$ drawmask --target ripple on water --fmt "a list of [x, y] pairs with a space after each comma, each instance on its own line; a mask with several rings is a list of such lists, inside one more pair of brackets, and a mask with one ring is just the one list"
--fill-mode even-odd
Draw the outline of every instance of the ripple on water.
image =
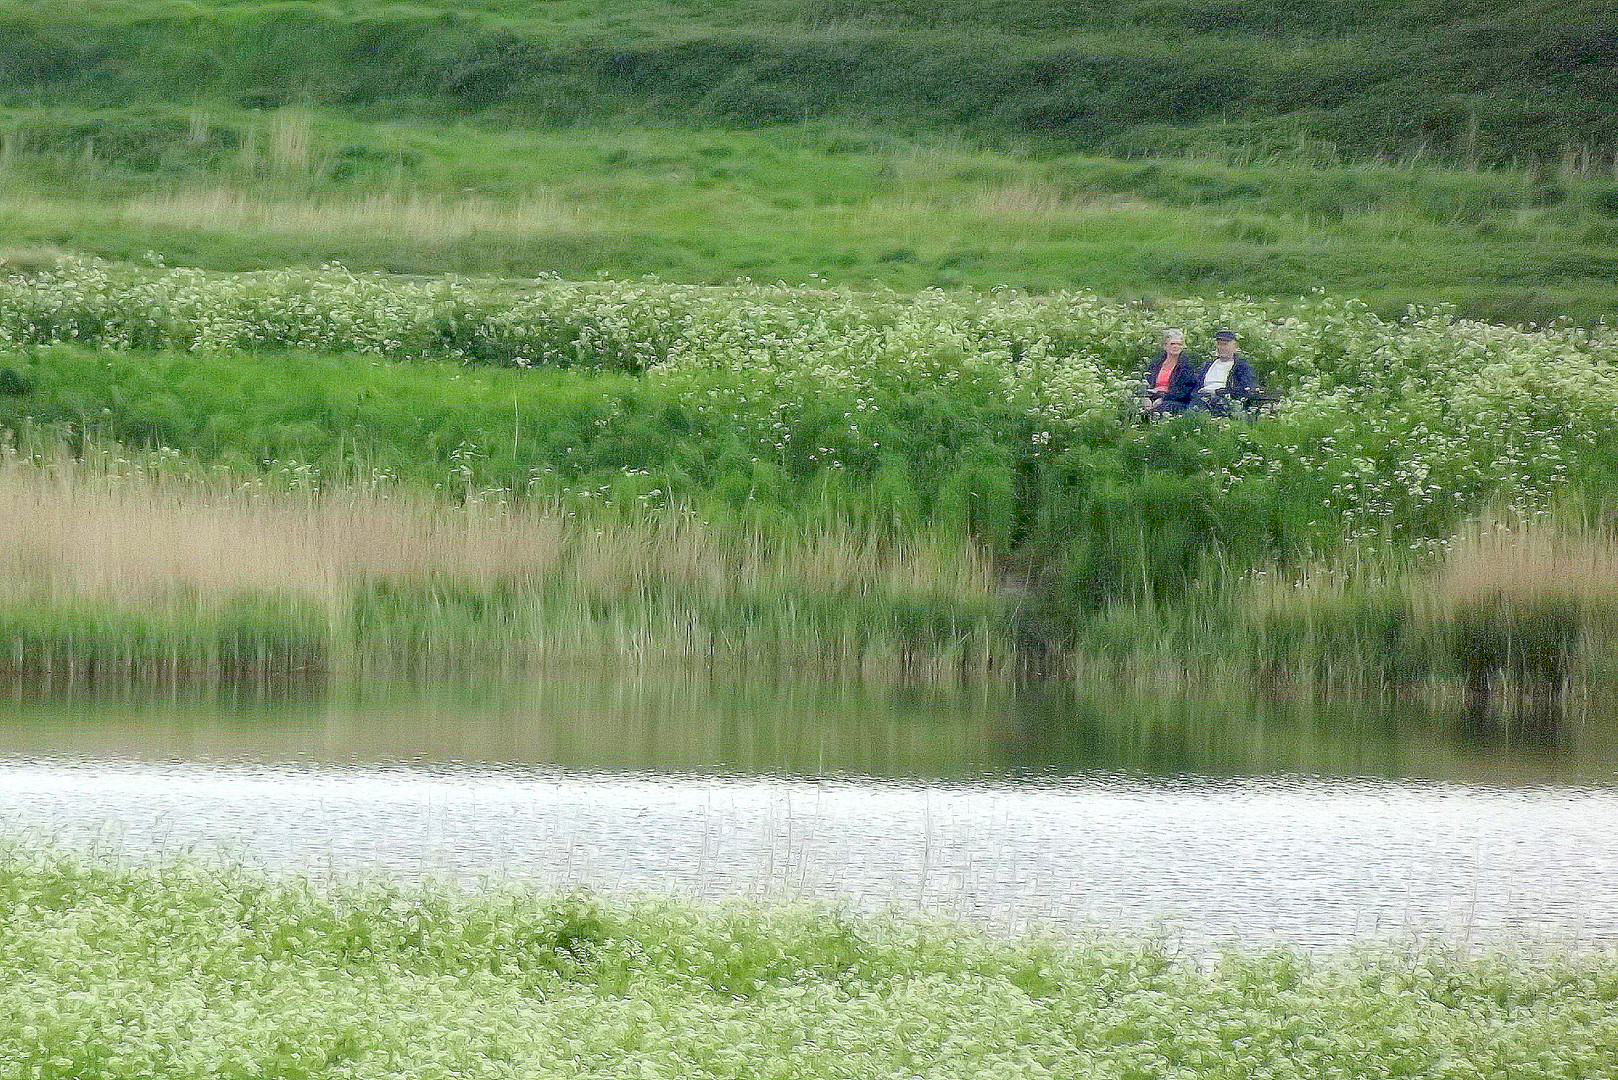
[[0, 764], [0, 819], [7, 831], [48, 835], [69, 844], [133, 854], [180, 850], [238, 858], [278, 873], [524, 880], [554, 886], [672, 893], [696, 899], [808, 900], [869, 908], [922, 906], [1016, 928], [1033, 922], [1157, 929], [1196, 940], [1287, 941], [1313, 948], [1414, 933], [1464, 941], [1524, 937], [1582, 944], [1618, 942], [1618, 787], [1505, 787], [1453, 783], [1262, 778], [1163, 781], [1104, 775], [944, 784], [567, 771], [539, 768], [35, 763]]

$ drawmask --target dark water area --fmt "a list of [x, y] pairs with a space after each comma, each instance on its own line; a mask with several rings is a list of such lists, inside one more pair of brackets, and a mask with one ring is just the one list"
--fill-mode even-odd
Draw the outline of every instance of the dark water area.
[[1046, 683], [968, 688], [847, 683], [766, 675], [749, 679], [692, 673], [629, 677], [562, 672], [527, 676], [458, 676], [417, 681], [367, 680], [273, 688], [238, 687], [157, 697], [37, 696], [18, 689], [0, 697], [0, 760], [39, 757], [78, 760], [359, 764], [528, 764], [583, 769], [949, 780], [1112, 773], [1145, 777], [1282, 775], [1542, 782], [1618, 781], [1618, 704], [1512, 714], [1441, 711], [1407, 700], [1242, 693], [1145, 692], [1106, 685], [1078, 689]]
[[1594, 706], [1547, 715], [1447, 715], [1407, 702], [1061, 689], [1045, 686], [950, 689], [683, 675], [628, 678], [558, 673], [543, 676], [349, 684], [267, 694], [239, 690], [161, 701], [13, 698], [0, 704], [0, 834], [45, 840], [121, 859], [182, 851], [321, 878], [373, 875], [532, 882], [541, 887], [936, 911], [1010, 928], [1039, 924], [1150, 930], [1202, 945], [1338, 947], [1384, 938], [1592, 947], [1618, 944], [1618, 722]]

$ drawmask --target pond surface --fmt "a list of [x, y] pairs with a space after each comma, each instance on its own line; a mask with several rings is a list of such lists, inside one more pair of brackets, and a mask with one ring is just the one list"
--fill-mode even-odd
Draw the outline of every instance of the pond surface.
[[181, 849], [324, 879], [372, 874], [523, 880], [558, 888], [937, 910], [1011, 928], [1037, 923], [1163, 931], [1198, 948], [1234, 941], [1249, 949], [1279, 940], [1327, 950], [1384, 937], [1618, 946], [1618, 726], [1596, 710], [1534, 721], [1460, 721], [1386, 703], [1056, 693], [1040, 689], [950, 692], [761, 679], [746, 684], [694, 676], [628, 679], [558, 676], [319, 688], [298, 699], [143, 702], [13, 700], [0, 706], [0, 832], [44, 838], [122, 858]]

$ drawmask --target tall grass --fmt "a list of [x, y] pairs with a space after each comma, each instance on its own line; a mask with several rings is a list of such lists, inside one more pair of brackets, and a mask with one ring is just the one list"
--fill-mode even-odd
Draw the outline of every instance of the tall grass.
[[0, 667], [10, 679], [48, 690], [95, 683], [144, 685], [229, 677], [321, 677], [335, 665], [414, 671], [539, 661], [815, 665], [837, 675], [955, 679], [1011, 666], [996, 610], [993, 571], [969, 543], [810, 533], [783, 544], [746, 530], [728, 531], [673, 512], [632, 525], [606, 517], [597, 525], [533, 502], [517, 507], [473, 500], [457, 508], [389, 486], [310, 493], [177, 477], [108, 455], [97, 465], [60, 461], [42, 466], [8, 457], [0, 466]]
[[1434, 584], [1440, 598], [1451, 603], [1491, 596], [1523, 600], [1564, 600], [1602, 606], [1618, 603], [1618, 538], [1609, 527], [1578, 523], [1568, 524], [1552, 519], [1487, 518], [1467, 524], [1450, 543], [1444, 565]]
[[[497, 236], [508, 243], [515, 239], [543, 237], [578, 229], [580, 214], [555, 198], [536, 193], [504, 204], [477, 197], [451, 198], [413, 194], [384, 193], [295, 198], [270, 192], [220, 188], [134, 197], [122, 206], [122, 221], [135, 226], [184, 227], [238, 236], [246, 234], [291, 235], [308, 239], [357, 233], [380, 233], [418, 243], [444, 245], [478, 237]], [[27, 204], [19, 199], [4, 209], [21, 215], [61, 213], [62, 203]]]
[[1449, 542], [1437, 564], [1393, 555], [1355, 568], [1263, 573], [1230, 598], [1229, 612], [1209, 620], [1224, 627], [1177, 635], [1177, 641], [1229, 642], [1226, 671], [1255, 674], [1268, 683], [1295, 682], [1405, 694], [1425, 693], [1441, 701], [1461, 701], [1479, 714], [1512, 713], [1526, 705], [1545, 709], [1584, 699], [1594, 688], [1608, 685], [1615, 670], [1610, 659], [1618, 645], [1618, 591], [1612, 571], [1618, 567], [1618, 544], [1607, 530], [1556, 524], [1553, 520], [1487, 517], [1467, 523]]
[[1240, 685], [1424, 695], [1440, 705], [1464, 700], [1488, 712], [1581, 699], [1613, 678], [1618, 612], [1611, 570], [1618, 546], [1608, 535], [1531, 523], [1508, 528], [1476, 524], [1460, 532], [1439, 564], [1394, 556], [1348, 569], [1272, 570], [1194, 597], [1110, 604], [1067, 629], [1051, 623], [1029, 596], [1006, 590], [1000, 571], [974, 543], [838, 530], [773, 535], [712, 524], [688, 512], [585, 520], [545, 505], [471, 501], [457, 507], [389, 485], [311, 493], [175, 476], [171, 460], [148, 465], [104, 455], [98, 464], [4, 460], [0, 470], [0, 667], [11, 684], [43, 690], [162, 688], [195, 681], [259, 685], [323, 679], [336, 669], [419, 672], [539, 662], [770, 666], [843, 678], [918, 678], [941, 681], [1026, 670], [1143, 689]]
[[1618, 537], [1607, 527], [1570, 527], [1549, 521], [1491, 521], [1478, 525], [1459, 534], [1436, 584], [1437, 599], [1451, 610], [1456, 629], [1456, 655], [1473, 697], [1486, 699], [1503, 684], [1519, 693], [1527, 692], [1547, 704], [1557, 704], [1568, 689], [1583, 690], [1593, 681], [1610, 680], [1618, 666]]
[[178, 593], [217, 599], [243, 593], [270, 592], [324, 601], [344, 593], [356, 579], [371, 575], [424, 576], [441, 569], [458, 575], [535, 574], [553, 570], [562, 558], [562, 521], [541, 509], [490, 510], [475, 505], [457, 512], [406, 491], [340, 489], [311, 497], [265, 487], [232, 485], [228, 477], [194, 483], [162, 476], [162, 463], [115, 458], [109, 450], [88, 465], [65, 459], [38, 466], [9, 455], [0, 464], [0, 496], [5, 564], [0, 586], [12, 600], [34, 595], [157, 598]]

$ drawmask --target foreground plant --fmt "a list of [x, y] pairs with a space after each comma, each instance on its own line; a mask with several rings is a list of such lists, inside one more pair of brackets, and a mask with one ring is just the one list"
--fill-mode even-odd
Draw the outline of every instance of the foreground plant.
[[13, 842], [0, 853], [0, 1077], [597, 1077], [956, 1077], [1213, 1078], [1598, 1077], [1618, 1054], [1618, 957], [1381, 952], [1322, 961], [1283, 951], [1196, 963], [1145, 939], [992, 936], [965, 926], [812, 911], [546, 896], [514, 885], [470, 891], [369, 882], [326, 886], [179, 861], [120, 867]]

